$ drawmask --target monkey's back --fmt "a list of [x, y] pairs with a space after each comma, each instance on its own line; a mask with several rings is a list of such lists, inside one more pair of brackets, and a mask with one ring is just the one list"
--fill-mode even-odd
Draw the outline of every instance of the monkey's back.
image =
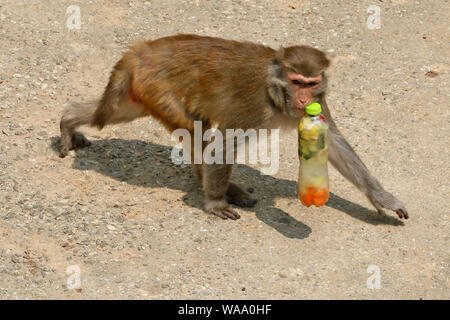
[[267, 86], [268, 66], [275, 57], [276, 51], [268, 47], [248, 42], [244, 42], [192, 35], [178, 35], [155, 40], [137, 43], [125, 57], [135, 61], [132, 64], [132, 87], [135, 94], [149, 108], [151, 113], [162, 121], [168, 128], [186, 127], [190, 130], [193, 120], [202, 120], [212, 124], [219, 123], [225, 128], [232, 127], [245, 129], [264, 122], [264, 118], [272, 116], [274, 111], [268, 106], [266, 110], [261, 109], [261, 105], [267, 104]]

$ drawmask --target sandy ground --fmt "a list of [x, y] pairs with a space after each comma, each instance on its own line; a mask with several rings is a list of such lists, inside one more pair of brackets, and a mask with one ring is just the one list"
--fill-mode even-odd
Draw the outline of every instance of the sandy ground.
[[[245, 1], [171, 1], [49, 1], [0, 0], [0, 298], [12, 299], [35, 298], [77, 299], [96, 298], [168, 299], [179, 298], [295, 299], [316, 298], [412, 299], [449, 298], [449, 75], [449, 2], [443, 0], [429, 1], [395, 0], [373, 1]], [[156, 121], [148, 118], [98, 132], [90, 129], [83, 130], [94, 143], [91, 147], [75, 152], [62, 160], [58, 156], [59, 121], [65, 102], [89, 100], [101, 94], [113, 65], [131, 42], [140, 39], [153, 39], [178, 33], [192, 33], [259, 42], [277, 48], [281, 45], [311, 44], [337, 57], [338, 62], [332, 73], [328, 102], [342, 131], [367, 165], [384, 186], [404, 202], [410, 213], [410, 220], [400, 222], [394, 214], [380, 218], [364, 196], [334, 170], [330, 169], [332, 195], [326, 207], [305, 209], [296, 197], [298, 164], [295, 133], [283, 136], [279, 173], [273, 176], [262, 176], [257, 166], [239, 166], [233, 173], [235, 179], [253, 188], [260, 202], [250, 210], [237, 209], [243, 218], [237, 221], [224, 220], [202, 212], [202, 196], [190, 167], [171, 164], [170, 155], [174, 141]], [[81, 30], [69, 30], [66, 25], [68, 7], [74, 4], [81, 8]], [[370, 30], [366, 25], [368, 7], [374, 4], [381, 8], [381, 29]], [[70, 270], [80, 270], [81, 290], [72, 290], [72, 285]], [[368, 285], [377, 276], [379, 270], [380, 288]]]

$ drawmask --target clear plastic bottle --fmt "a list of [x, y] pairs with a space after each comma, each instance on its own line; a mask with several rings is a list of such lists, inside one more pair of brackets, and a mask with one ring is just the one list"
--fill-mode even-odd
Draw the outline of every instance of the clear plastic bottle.
[[298, 188], [298, 195], [302, 203], [308, 207], [312, 205], [321, 206], [327, 202], [329, 195], [329, 188], [328, 169], [327, 165], [328, 159], [328, 125], [325, 118], [321, 114], [321, 105], [318, 103], [313, 103], [305, 107], [306, 114], [301, 119], [298, 126], [298, 150], [300, 163], [299, 167]]

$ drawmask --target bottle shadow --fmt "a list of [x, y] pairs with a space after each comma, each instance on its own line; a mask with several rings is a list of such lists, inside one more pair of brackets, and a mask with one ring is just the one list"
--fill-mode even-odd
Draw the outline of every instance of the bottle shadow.
[[[159, 187], [178, 190], [186, 192], [182, 199], [185, 204], [195, 208], [202, 209], [202, 194], [190, 165], [174, 165], [171, 160], [172, 147], [139, 140], [109, 139], [107, 140], [93, 140], [91, 146], [77, 151], [71, 168], [78, 170], [93, 170], [116, 180], [139, 186], [155, 188]], [[275, 206], [275, 199], [280, 198], [291, 198], [297, 200], [297, 181], [275, 178], [271, 176], [261, 175], [259, 171], [245, 165], [237, 165], [233, 172], [233, 179], [253, 187], [258, 198], [258, 204], [252, 208], [245, 208], [246, 211], [254, 212], [258, 219], [276, 230], [286, 237], [296, 239], [306, 239], [312, 231], [310, 227]], [[330, 197], [326, 205], [345, 213], [352, 217], [373, 225], [382, 225], [402, 226], [403, 222], [391, 216], [380, 217], [376, 211], [368, 209], [345, 199], [331, 192]], [[60, 147], [59, 137], [51, 137], [51, 147], [58, 155]]]

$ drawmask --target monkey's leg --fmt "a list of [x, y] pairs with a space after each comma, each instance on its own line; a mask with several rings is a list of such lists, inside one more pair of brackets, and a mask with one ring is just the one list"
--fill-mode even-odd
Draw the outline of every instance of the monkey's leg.
[[328, 108], [325, 99], [322, 99], [321, 104], [330, 127], [329, 134], [329, 159], [333, 166], [347, 179], [351, 182], [365, 194], [377, 210], [380, 215], [385, 215], [383, 208], [394, 211], [401, 218], [408, 219], [408, 212], [400, 201], [390, 193], [384, 190], [384, 189], [375, 177], [372, 176], [368, 169], [352, 148], [341, 134], [336, 126]]
[[[242, 207], [252, 207], [256, 205], [257, 199], [252, 198], [249, 192], [244, 191], [240, 186], [230, 181], [228, 188], [226, 192], [226, 200], [229, 204], [233, 204]], [[203, 166], [200, 164], [194, 164], [194, 166], [199, 183], [202, 184], [203, 178]]]
[[[230, 204], [234, 204], [240, 207], [253, 207], [257, 203], [257, 199], [252, 198], [250, 194], [242, 189], [240, 186], [230, 181], [228, 187], [226, 191], [226, 201]], [[193, 164], [199, 183], [202, 184], [203, 182], [203, 168], [207, 165], [199, 164]], [[192, 139], [191, 146], [191, 163], [194, 163], [194, 149], [195, 145]], [[202, 148], [204, 149], [207, 144], [208, 143], [204, 142]]]
[[89, 145], [88, 141], [82, 134], [74, 132], [77, 128], [83, 125], [97, 126], [101, 130], [105, 125], [131, 121], [139, 117], [149, 115], [149, 112], [142, 103], [138, 102], [134, 94], [130, 89], [131, 70], [129, 64], [129, 56], [124, 56], [116, 65], [111, 75], [107, 86], [100, 101], [91, 103], [71, 103], [65, 110], [60, 122], [61, 136], [61, 145], [60, 156], [63, 157], [67, 155], [69, 150], [78, 147]]
[[[228, 188], [226, 192], [226, 201], [230, 204], [234, 204], [240, 207], [253, 207], [257, 203], [257, 199], [252, 198], [249, 192], [244, 191], [240, 186], [230, 181]], [[203, 178], [203, 164], [193, 164], [199, 183], [202, 184]]]
[[[193, 167], [197, 177], [198, 182], [202, 187], [203, 181], [203, 165], [202, 163], [198, 164], [195, 163], [194, 158], [196, 145], [194, 139], [191, 139], [191, 163]], [[202, 136], [203, 136], [205, 129], [206, 131], [205, 127], [208, 128], [203, 122], [202, 127]], [[206, 145], [206, 141], [202, 141], [201, 151], [202, 149], [202, 152]], [[194, 133], [192, 130], [190, 133], [192, 138], [193, 136], [194, 138]]]
[[195, 170], [199, 184], [202, 185], [203, 179], [203, 165], [201, 164], [193, 164], [193, 167]]
[[71, 103], [65, 110], [60, 122], [61, 138], [61, 144], [60, 157], [65, 157], [71, 149], [89, 146], [90, 142], [80, 133], [74, 130], [83, 125], [97, 126], [101, 129], [105, 125], [129, 122], [139, 117], [148, 115], [148, 111], [143, 104], [132, 101], [128, 95], [124, 95], [114, 107], [105, 106], [102, 102], [82, 103]]
[[203, 164], [203, 179], [204, 201], [204, 206], [206, 211], [214, 214], [224, 219], [229, 218], [235, 220], [240, 218], [239, 214], [226, 202], [226, 195], [229, 185], [229, 181], [232, 169], [232, 165], [222, 164], [208, 164], [210, 165]]

